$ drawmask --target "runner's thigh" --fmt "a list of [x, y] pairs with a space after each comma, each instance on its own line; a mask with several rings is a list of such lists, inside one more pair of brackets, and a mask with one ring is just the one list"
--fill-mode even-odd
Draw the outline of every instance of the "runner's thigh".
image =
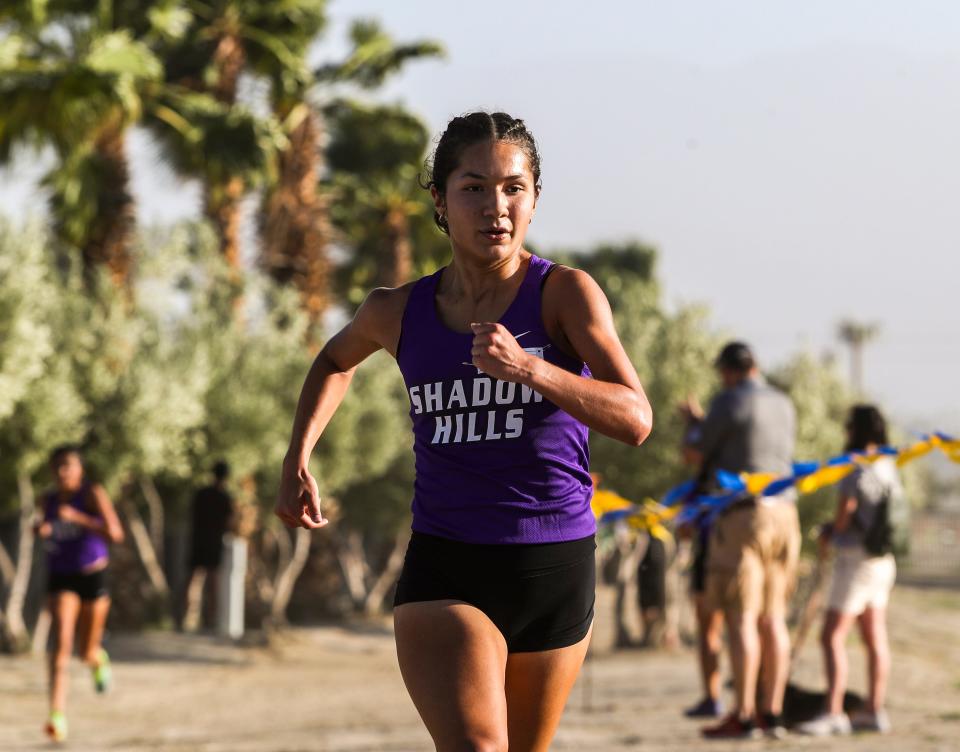
[[477, 748], [507, 749], [507, 709], [504, 686], [507, 657], [506, 642], [497, 627], [478, 609], [461, 601], [440, 600], [405, 603], [394, 610], [395, 633], [400, 670], [409, 693], [439, 752]]
[[510, 752], [543, 752], [547, 750], [559, 724], [566, 702], [579, 673], [589, 645], [591, 632], [579, 642], [568, 647], [536, 652], [511, 653], [508, 658], [506, 672], [506, 689]]

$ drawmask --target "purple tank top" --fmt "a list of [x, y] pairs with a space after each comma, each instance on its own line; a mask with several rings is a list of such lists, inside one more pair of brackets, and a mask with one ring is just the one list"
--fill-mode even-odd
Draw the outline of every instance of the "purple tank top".
[[[108, 557], [107, 542], [103, 537], [87, 529], [72, 523], [59, 520], [57, 512], [58, 504], [57, 492], [53, 492], [46, 497], [44, 520], [52, 523], [52, 535], [46, 540], [48, 571], [57, 574], [76, 574], [95, 562]], [[99, 519], [98, 515], [88, 510], [86, 503], [88, 488], [85, 484], [66, 503], [84, 513]]]
[[[588, 428], [528, 387], [488, 377], [471, 364], [472, 333], [453, 332], [440, 321], [434, 300], [442, 269], [414, 284], [404, 312], [397, 358], [411, 404], [416, 472], [413, 503], [413, 530], [462, 542], [491, 544], [561, 542], [593, 535], [596, 525], [590, 506], [592, 484], [589, 472]], [[564, 353], [549, 340], [541, 316], [541, 287], [553, 263], [532, 255], [523, 281], [513, 302], [500, 320], [526, 351], [564, 369], [589, 378], [588, 366]]]

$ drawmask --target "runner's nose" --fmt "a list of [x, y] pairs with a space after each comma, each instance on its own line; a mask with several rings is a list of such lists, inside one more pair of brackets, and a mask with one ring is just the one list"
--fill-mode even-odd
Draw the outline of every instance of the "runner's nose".
[[507, 215], [508, 211], [508, 203], [506, 194], [498, 188], [487, 193], [488, 198], [483, 207], [483, 216], [496, 219]]

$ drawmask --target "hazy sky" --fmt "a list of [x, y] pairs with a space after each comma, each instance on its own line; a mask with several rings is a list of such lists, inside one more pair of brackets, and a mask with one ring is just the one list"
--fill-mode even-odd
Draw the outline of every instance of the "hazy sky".
[[[540, 249], [589, 246], [599, 241], [639, 238], [657, 247], [668, 302], [708, 302], [717, 326], [754, 344], [762, 361], [773, 365], [801, 347], [840, 350], [834, 335], [837, 319], [849, 316], [882, 324], [881, 338], [866, 352], [868, 390], [899, 417], [960, 433], [960, 341], [954, 302], [960, 276], [960, 2], [817, 1], [581, 2], [446, 3], [422, 0], [352, 0], [331, 3], [330, 41], [316, 52], [319, 59], [338, 49], [349, 18], [377, 15], [398, 39], [429, 37], [443, 41], [449, 52], [446, 61], [414, 64], [380, 97], [403, 100], [438, 132], [451, 116], [475, 108], [501, 108], [527, 120], [541, 144], [544, 189], [531, 237]], [[195, 189], [178, 187], [171, 175], [155, 167], [155, 155], [142, 135], [131, 144], [141, 215], [148, 220], [181, 216], [195, 209]], [[8, 212], [22, 214], [38, 203], [29, 188], [39, 169], [23, 159], [13, 172], [0, 173], [0, 199]], [[642, 373], [657, 364], [638, 364]]]

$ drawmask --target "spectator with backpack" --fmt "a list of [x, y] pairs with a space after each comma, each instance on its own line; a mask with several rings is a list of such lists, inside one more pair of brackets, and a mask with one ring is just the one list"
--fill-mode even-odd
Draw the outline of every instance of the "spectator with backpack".
[[[826, 616], [821, 636], [828, 685], [825, 712], [795, 729], [801, 733], [818, 736], [849, 734], [853, 729], [889, 733], [891, 723], [883, 706], [890, 666], [890, 654], [886, 625], [886, 608], [895, 578], [894, 541], [897, 532], [895, 522], [905, 500], [894, 457], [881, 456], [858, 466], [839, 486], [837, 511], [833, 522], [825, 526], [820, 545], [832, 547], [834, 559]], [[858, 626], [868, 654], [869, 696], [865, 709], [848, 717], [843, 710], [843, 698], [847, 683], [848, 666], [845, 646], [847, 634], [855, 622]], [[871, 405], [858, 405], [852, 408], [845, 427], [847, 432], [847, 452], [863, 452], [868, 457], [887, 444], [886, 422], [879, 410]]]

